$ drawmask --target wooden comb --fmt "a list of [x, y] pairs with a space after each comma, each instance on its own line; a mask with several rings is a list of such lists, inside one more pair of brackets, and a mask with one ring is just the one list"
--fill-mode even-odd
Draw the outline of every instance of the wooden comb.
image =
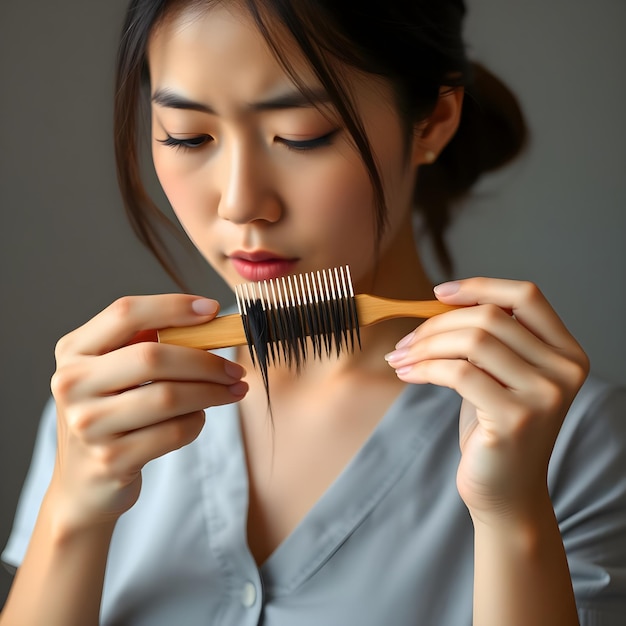
[[392, 318], [428, 318], [458, 308], [435, 300], [423, 301], [398, 300], [363, 294], [354, 294], [349, 268], [347, 266], [253, 283], [238, 285], [235, 292], [239, 313], [220, 316], [209, 322], [194, 326], [169, 328], [157, 331], [159, 342], [208, 350], [248, 344], [251, 350], [260, 342], [282, 346], [284, 352], [302, 349], [305, 336], [312, 338], [315, 352], [330, 351], [333, 344], [340, 351], [342, 346], [349, 348], [360, 342], [358, 329]]

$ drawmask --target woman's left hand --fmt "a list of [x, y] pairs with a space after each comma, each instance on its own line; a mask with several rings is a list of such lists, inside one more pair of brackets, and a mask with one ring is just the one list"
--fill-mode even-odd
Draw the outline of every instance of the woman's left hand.
[[587, 375], [589, 367], [587, 356], [556, 314], [537, 286], [531, 283], [497, 279], [473, 278], [440, 285], [435, 291], [437, 298], [447, 304], [468, 305], [427, 320], [397, 345], [395, 351], [386, 357], [400, 379], [412, 383], [430, 383], [455, 389], [463, 398], [460, 419], [460, 442], [462, 457], [457, 476], [458, 490], [473, 516], [486, 520], [532, 515], [535, 503], [544, 501], [547, 490], [547, 468], [554, 444], [567, 411]]

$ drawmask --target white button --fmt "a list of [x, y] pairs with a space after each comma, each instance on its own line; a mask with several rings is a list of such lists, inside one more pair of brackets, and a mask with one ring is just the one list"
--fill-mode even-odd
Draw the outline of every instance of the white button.
[[242, 605], [246, 608], [250, 608], [254, 605], [256, 601], [257, 593], [255, 585], [251, 582], [246, 582], [242, 590], [241, 597], [241, 601]]

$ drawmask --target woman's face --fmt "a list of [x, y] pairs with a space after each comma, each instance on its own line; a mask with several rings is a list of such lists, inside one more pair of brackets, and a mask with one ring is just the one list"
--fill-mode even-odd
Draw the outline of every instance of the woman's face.
[[[371, 278], [375, 256], [374, 197], [366, 169], [314, 75], [303, 62], [296, 48], [283, 50], [309, 89], [320, 99], [317, 108], [306, 101], [275, 59], [248, 14], [239, 9], [222, 5], [205, 12], [184, 12], [171, 17], [153, 33], [148, 50], [152, 99], [152, 148], [155, 167], [161, 184], [179, 220], [199, 251], [230, 285], [349, 264], [356, 282]], [[412, 245], [410, 211], [414, 173], [388, 86], [352, 72], [350, 86], [380, 169], [389, 208], [389, 223], [380, 247], [380, 258], [405, 254], [405, 246]]]

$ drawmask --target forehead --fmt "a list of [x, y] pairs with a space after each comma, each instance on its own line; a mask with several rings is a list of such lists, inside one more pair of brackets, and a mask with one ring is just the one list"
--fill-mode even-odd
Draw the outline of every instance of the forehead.
[[[207, 84], [218, 81], [221, 88], [236, 89], [243, 97], [248, 91], [250, 96], [294, 83], [263, 37], [253, 17], [237, 2], [215, 4], [209, 7], [189, 7], [170, 12], [154, 29], [148, 43], [147, 56], [151, 82], [161, 86], [169, 82], [197, 84], [201, 81]], [[317, 87], [315, 76], [301, 51], [284, 29], [278, 30], [281, 58], [285, 59], [298, 75], [298, 79], [308, 86]]]

